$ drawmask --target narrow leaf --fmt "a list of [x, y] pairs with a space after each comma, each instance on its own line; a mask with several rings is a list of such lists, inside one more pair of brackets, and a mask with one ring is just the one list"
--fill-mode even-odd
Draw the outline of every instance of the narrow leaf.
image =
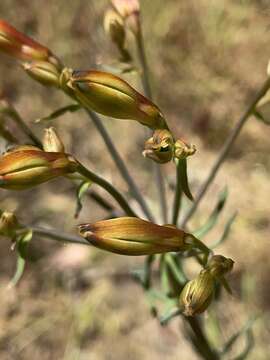
[[76, 199], [77, 197], [77, 202], [76, 209], [74, 217], [77, 218], [78, 218], [79, 215], [81, 210], [82, 210], [83, 205], [82, 204], [82, 199], [85, 194], [91, 185], [93, 183], [89, 181], [82, 181], [77, 190]]
[[59, 117], [63, 115], [68, 112], [73, 112], [71, 113], [78, 111], [81, 107], [81, 105], [77, 104], [70, 104], [72, 105], [68, 105], [56, 110], [49, 115], [45, 117], [39, 118], [35, 120], [35, 123], [37, 123], [45, 121], [50, 121]]
[[180, 174], [180, 181], [182, 190], [187, 197], [192, 201], [193, 201], [193, 197], [189, 187], [187, 171], [187, 161], [186, 159], [182, 159], [180, 160], [179, 160]]
[[256, 118], [264, 123], [264, 124], [269, 125], [270, 125], [270, 91], [268, 91], [265, 95], [259, 102], [253, 113], [256, 117]]
[[225, 241], [229, 235], [231, 230], [231, 226], [232, 226], [237, 216], [237, 212], [235, 212], [228, 220], [226, 224], [225, 225], [223, 232], [220, 238], [215, 242], [212, 245], [208, 246], [212, 249], [216, 248], [217, 247]]
[[200, 228], [194, 232], [194, 236], [201, 239], [210, 231], [212, 230], [217, 223], [220, 215], [226, 203], [226, 201], [228, 197], [228, 191], [227, 186], [226, 188], [222, 190], [219, 194], [217, 202], [213, 210], [205, 224]]

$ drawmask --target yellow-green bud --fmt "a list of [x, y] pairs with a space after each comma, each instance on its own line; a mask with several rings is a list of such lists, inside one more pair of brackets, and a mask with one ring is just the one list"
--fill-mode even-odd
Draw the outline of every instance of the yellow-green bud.
[[172, 160], [173, 155], [174, 143], [173, 138], [171, 134], [168, 130], [163, 129], [161, 130], [155, 130], [152, 137], [148, 139], [145, 143], [145, 149], [143, 152], [143, 156], [147, 157], [153, 160], [158, 163], [166, 163]]
[[17, 230], [21, 228], [21, 226], [18, 221], [16, 217], [12, 212], [4, 211], [0, 211], [0, 235], [11, 237], [13, 236], [16, 231]]
[[193, 316], [199, 314], [203, 312], [207, 309], [211, 302], [213, 297], [215, 286], [215, 281], [212, 275], [206, 270], [202, 270], [198, 276], [198, 277], [188, 282], [184, 287], [180, 295], [179, 301], [179, 305], [180, 309], [185, 316]]
[[174, 153], [174, 157], [180, 160], [192, 155], [196, 152], [196, 147], [193, 145], [188, 144], [182, 140], [178, 139], [175, 143]]
[[232, 270], [234, 263], [234, 262], [232, 259], [224, 257], [225, 256], [219, 255], [215, 255], [208, 261], [207, 268], [211, 274], [213, 276], [218, 278], [221, 277]]
[[13, 190], [20, 190], [27, 189], [60, 176], [66, 175], [77, 170], [77, 163], [73, 160], [71, 156], [61, 152], [45, 152], [34, 146], [20, 146], [7, 153], [0, 157], [0, 187], [3, 188]]
[[45, 132], [43, 140], [43, 147], [44, 151], [49, 152], [60, 152], [64, 153], [65, 152], [65, 148], [60, 138], [53, 127], [51, 127], [44, 130]]
[[122, 119], [130, 119], [139, 121], [140, 123], [153, 129], [161, 129], [166, 127], [165, 120], [161, 112], [157, 106], [138, 92], [125, 81], [118, 77], [110, 73], [98, 71], [74, 71], [67, 84], [73, 91], [78, 100], [86, 107], [104, 115]]
[[60, 73], [56, 66], [48, 62], [44, 61], [34, 61], [30, 63], [24, 63], [23, 66], [24, 69], [30, 77], [31, 77], [44, 85], [49, 86], [53, 86], [58, 87], [59, 85], [59, 81]]
[[121, 217], [121, 218], [99, 221], [93, 224], [83, 224], [79, 226], [79, 233], [93, 245], [101, 249], [115, 253], [125, 255], [135, 255], [133, 256], [156, 254], [170, 252], [184, 251], [186, 247], [185, 239], [188, 234], [181, 230], [170, 226], [162, 226], [134, 217]]

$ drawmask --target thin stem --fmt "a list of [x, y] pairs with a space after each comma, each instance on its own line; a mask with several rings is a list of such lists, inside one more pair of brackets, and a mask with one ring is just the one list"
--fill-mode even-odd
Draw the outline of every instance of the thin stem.
[[[149, 73], [147, 61], [145, 53], [144, 43], [143, 38], [142, 31], [140, 28], [135, 37], [136, 38], [136, 42], [138, 55], [142, 70], [141, 79], [145, 94], [149, 99], [152, 99], [152, 92], [150, 84]], [[161, 169], [159, 165], [155, 163], [154, 165], [156, 176], [158, 191], [160, 202], [162, 216], [164, 223], [168, 223], [167, 210], [167, 203], [166, 196], [165, 185]]]
[[41, 142], [38, 138], [27, 125], [19, 114], [14, 107], [11, 107], [7, 112], [7, 113], [21, 129], [31, 140], [35, 145], [41, 148], [43, 147], [42, 143]]
[[185, 216], [180, 227], [184, 227], [193, 215], [197, 209], [201, 201], [213, 180], [214, 180], [217, 173], [227, 156], [231, 149], [234, 143], [248, 119], [253, 112], [256, 106], [259, 101], [266, 93], [270, 86], [270, 79], [268, 78], [264, 83], [261, 88], [258, 92], [246, 111], [240, 118], [236, 124], [235, 127], [226, 141], [221, 151], [213, 165], [206, 179], [200, 188], [193, 204]]
[[113, 159], [123, 178], [125, 180], [129, 187], [130, 192], [137, 201], [141, 207], [147, 217], [150, 221], [154, 222], [154, 218], [149, 209], [148, 206], [136, 184], [132, 178], [125, 164], [117, 150], [110, 137], [107, 131], [103, 125], [99, 117], [96, 113], [89, 110], [86, 110], [103, 139], [107, 147], [108, 147], [109, 153]]
[[212, 349], [201, 327], [199, 320], [195, 317], [184, 317], [185, 320], [189, 325], [193, 332], [195, 336], [194, 340], [193, 338], [194, 345], [196, 348], [201, 357], [202, 357], [207, 360], [218, 360], [219, 358], [218, 354]]
[[121, 193], [111, 185], [108, 181], [97, 175], [83, 166], [82, 164], [78, 162], [78, 167], [77, 171], [91, 181], [99, 185], [100, 186], [112, 195], [112, 196], [117, 202], [128, 216], [137, 217], [136, 213], [132, 210], [128, 203]]
[[69, 243], [74, 243], [78, 244], [89, 245], [89, 242], [83, 238], [78, 236], [65, 233], [61, 231], [52, 230], [34, 226], [30, 226], [26, 228], [28, 228], [32, 230], [35, 235], [37, 235], [49, 238], [60, 242]]
[[174, 200], [173, 211], [172, 224], [176, 225], [177, 223], [181, 205], [182, 194], [181, 177], [181, 168], [180, 163], [177, 159], [176, 162], [176, 186]]

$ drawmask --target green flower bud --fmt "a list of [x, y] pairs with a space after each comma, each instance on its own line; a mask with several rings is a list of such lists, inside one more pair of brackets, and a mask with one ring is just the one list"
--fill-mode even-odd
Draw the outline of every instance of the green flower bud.
[[185, 316], [193, 316], [199, 314], [203, 312], [207, 309], [211, 302], [213, 297], [215, 286], [215, 282], [213, 276], [206, 270], [202, 270], [198, 276], [198, 277], [193, 280], [189, 281], [184, 287], [180, 295], [179, 302], [179, 306], [181, 310]]
[[67, 154], [60, 152], [45, 152], [34, 146], [20, 146], [7, 153], [0, 157], [0, 187], [12, 190], [23, 190], [43, 183], [57, 177], [69, 174], [76, 171], [77, 163]]
[[12, 212], [4, 211], [2, 212], [0, 209], [0, 235], [11, 237], [14, 235], [17, 230], [21, 228], [21, 226], [18, 221], [16, 217]]
[[160, 128], [161, 129], [166, 127], [165, 120], [158, 107], [149, 100], [139, 93], [125, 81], [118, 77], [109, 73], [98, 71], [74, 71], [67, 84], [73, 91], [78, 100], [86, 107], [104, 115], [122, 119], [131, 119], [136, 120], [152, 129]]
[[147, 157], [153, 160], [158, 163], [162, 164], [171, 161], [171, 160], [173, 156], [174, 144], [173, 138], [171, 134], [168, 130], [163, 129], [161, 130], [156, 130], [151, 138], [148, 139], [145, 143], [145, 149], [143, 152], [143, 156]]
[[225, 256], [219, 255], [215, 255], [208, 261], [207, 268], [212, 276], [219, 278], [221, 277], [232, 270], [234, 263], [234, 262], [232, 259], [224, 257]]
[[99, 221], [93, 224], [83, 224], [79, 226], [79, 233], [93, 245], [99, 248], [115, 253], [125, 255], [135, 255], [133, 256], [156, 254], [170, 252], [183, 251], [186, 249], [185, 238], [188, 234], [181, 230], [171, 226], [162, 226], [134, 217], [121, 217], [121, 218]]
[[48, 62], [44, 61], [33, 61], [35, 62], [28, 63], [24, 63], [23, 66], [24, 69], [30, 77], [31, 77], [44, 85], [49, 86], [53, 86], [58, 87], [59, 85], [59, 81], [60, 73], [56, 66]]

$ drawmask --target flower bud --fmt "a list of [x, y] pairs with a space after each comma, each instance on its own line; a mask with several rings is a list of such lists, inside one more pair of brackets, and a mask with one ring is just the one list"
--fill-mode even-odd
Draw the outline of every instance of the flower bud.
[[24, 63], [23, 66], [24, 69], [30, 77], [31, 77], [44, 85], [49, 86], [54, 86], [58, 87], [59, 85], [59, 81], [60, 73], [56, 66], [52, 64], [45, 61], [33, 61], [35, 62], [28, 63]]
[[21, 228], [21, 227], [16, 217], [12, 212], [4, 211], [5, 212], [0, 211], [0, 235], [11, 237], [13, 236], [16, 231], [17, 230]]
[[184, 287], [180, 295], [179, 302], [179, 306], [181, 310], [185, 316], [193, 316], [199, 314], [203, 312], [207, 309], [210, 304], [213, 297], [215, 281], [211, 274], [206, 270], [202, 270], [198, 276], [198, 277], [193, 280], [189, 281]]
[[152, 137], [148, 139], [145, 143], [145, 149], [143, 152], [143, 156], [147, 157], [155, 161], [155, 162], [163, 164], [168, 162], [172, 160], [173, 155], [174, 143], [173, 138], [171, 134], [168, 130], [163, 129], [161, 130], [155, 130], [155, 131]]
[[22, 33], [18, 31], [12, 26], [8, 23], [3, 20], [0, 20], [0, 50], [20, 60], [29, 61], [39, 60], [48, 62], [55, 65], [56, 67], [61, 68], [61, 64], [57, 58], [50, 50]]
[[33, 146], [20, 146], [4, 154], [0, 159], [0, 187], [12, 190], [21, 190], [29, 188], [50, 180], [59, 176], [62, 176], [76, 171], [77, 164], [71, 157], [64, 153], [60, 152], [45, 152]]
[[106, 72], [96, 71], [74, 71], [66, 85], [74, 91], [77, 98], [82, 104], [90, 109], [107, 116], [122, 119], [131, 119], [136, 120], [146, 126], [153, 129], [166, 127], [165, 120], [158, 107], [130, 86], [127, 82], [116, 76]]
[[116, 11], [118, 12], [125, 21], [127, 25], [133, 33], [137, 34], [140, 30], [140, 21], [139, 17], [140, 13], [140, 8], [139, 1], [137, 0], [111, 0], [111, 2]]
[[79, 226], [79, 233], [93, 245], [101, 249], [115, 253], [125, 255], [135, 255], [133, 256], [156, 254], [170, 252], [184, 251], [186, 249], [185, 238], [187, 234], [183, 231], [174, 227], [157, 225], [141, 219], [133, 217], [121, 217], [114, 219], [99, 221], [93, 224], [83, 224]]
[[219, 278], [221, 277], [232, 270], [234, 263], [234, 262], [232, 259], [224, 257], [225, 256], [219, 255], [215, 255], [208, 261], [207, 268], [212, 276]]
[[45, 134], [43, 140], [43, 147], [44, 151], [49, 152], [60, 152], [64, 153], [65, 151], [64, 145], [53, 127], [52, 127], [45, 129]]
[[190, 145], [179, 139], [175, 143], [174, 153], [174, 157], [178, 159], [183, 159], [188, 157], [189, 156], [193, 155], [196, 151], [196, 149], [195, 145]]
[[124, 48], [125, 36], [125, 31], [124, 24], [122, 19], [116, 12], [112, 10], [108, 10], [105, 15], [104, 20], [104, 28], [106, 32], [110, 37], [113, 42], [120, 48]]

